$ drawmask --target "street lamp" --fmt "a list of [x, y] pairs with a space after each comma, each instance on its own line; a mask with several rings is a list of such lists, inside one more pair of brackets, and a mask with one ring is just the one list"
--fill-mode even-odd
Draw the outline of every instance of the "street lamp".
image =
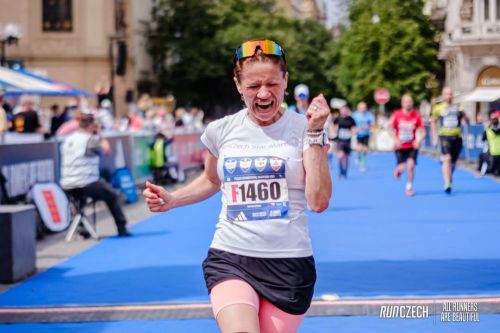
[[5, 66], [6, 62], [5, 54], [6, 45], [17, 44], [18, 40], [21, 38], [22, 34], [21, 29], [19, 25], [15, 23], [8, 23], [4, 25], [0, 25], [0, 66]]

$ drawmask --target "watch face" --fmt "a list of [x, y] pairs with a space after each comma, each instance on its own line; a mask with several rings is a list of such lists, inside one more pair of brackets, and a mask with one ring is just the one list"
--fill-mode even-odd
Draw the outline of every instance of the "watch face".
[[321, 133], [323, 134], [316, 137], [312, 137], [308, 136], [306, 142], [310, 145], [314, 144], [318, 144], [322, 146], [325, 144], [325, 137], [326, 137], [325, 133]]

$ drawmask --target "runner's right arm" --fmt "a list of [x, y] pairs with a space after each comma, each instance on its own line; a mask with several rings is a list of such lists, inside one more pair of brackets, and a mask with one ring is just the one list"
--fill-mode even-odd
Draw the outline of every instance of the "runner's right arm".
[[394, 141], [394, 146], [395, 150], [397, 147], [398, 149], [401, 144], [398, 136], [396, 131], [397, 123], [397, 122], [395, 117], [393, 113], [389, 122], [390, 126], [390, 130], [389, 131]]
[[202, 201], [212, 196], [220, 190], [220, 181], [217, 174], [217, 158], [209, 151], [205, 163], [205, 168], [204, 172], [189, 184], [171, 193], [167, 192], [164, 188], [153, 184], [149, 182], [146, 183], [146, 188], [143, 193], [149, 208], [153, 212], [162, 212], [167, 211], [173, 208], [184, 206]]

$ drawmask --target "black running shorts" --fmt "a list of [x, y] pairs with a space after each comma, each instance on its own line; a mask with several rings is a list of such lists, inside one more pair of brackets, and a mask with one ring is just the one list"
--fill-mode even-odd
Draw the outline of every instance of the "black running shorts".
[[448, 153], [451, 157], [452, 163], [456, 163], [458, 159], [462, 149], [462, 138], [457, 136], [440, 136], [441, 151], [442, 155], [447, 155]]
[[363, 137], [357, 137], [357, 142], [358, 144], [368, 146], [370, 137], [369, 136], [365, 136]]
[[215, 285], [225, 280], [237, 278], [248, 282], [258, 294], [283, 311], [295, 315], [304, 314], [310, 306], [313, 295], [316, 278], [315, 262], [313, 257], [291, 258], [258, 258], [239, 255], [211, 248], [208, 252], [207, 258], [203, 261], [203, 269], [205, 280], [209, 293]]
[[351, 151], [351, 140], [338, 140], [337, 143], [337, 151], [342, 151], [346, 154], [349, 155]]
[[395, 151], [396, 156], [397, 160], [397, 164], [401, 164], [406, 162], [410, 158], [414, 160], [416, 165], [417, 164], [418, 150], [413, 148], [403, 148]]

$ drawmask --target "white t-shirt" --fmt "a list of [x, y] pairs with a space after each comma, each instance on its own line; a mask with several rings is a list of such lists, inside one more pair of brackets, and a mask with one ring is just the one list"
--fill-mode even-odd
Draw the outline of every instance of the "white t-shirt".
[[306, 130], [306, 118], [294, 112], [287, 110], [277, 122], [268, 126], [258, 126], [247, 116], [247, 108], [237, 113], [210, 123], [200, 138], [214, 156], [218, 158], [217, 171], [221, 184], [222, 206], [211, 247], [240, 255], [265, 258], [286, 258], [312, 256], [312, 250], [307, 223], [305, 191], [305, 171], [303, 165], [303, 151], [309, 147], [305, 142]]
[[94, 155], [90, 156], [86, 153], [89, 142], [92, 138], [91, 134], [81, 130], [79, 130], [66, 137], [60, 147], [61, 159], [61, 175], [60, 184], [62, 188], [66, 189], [79, 188], [95, 182], [99, 180], [99, 155]]

